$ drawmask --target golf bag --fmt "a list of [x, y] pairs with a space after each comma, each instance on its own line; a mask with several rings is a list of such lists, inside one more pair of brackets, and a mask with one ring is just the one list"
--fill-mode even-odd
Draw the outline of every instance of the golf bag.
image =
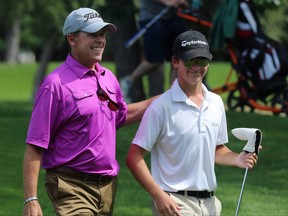
[[237, 48], [238, 56], [238, 64], [237, 66], [240, 73], [241, 73], [254, 83], [256, 91], [263, 97], [286, 86], [286, 77], [288, 73], [288, 56], [286, 51], [280, 43], [266, 36], [262, 30], [256, 11], [255, 5], [254, 5], [252, 0], [239, 0], [238, 9], [238, 18], [236, 23], [235, 36], [233, 40], [233, 45]]
[[[226, 48], [229, 54], [232, 66], [226, 80], [225, 85], [214, 89], [214, 91], [219, 93], [229, 91], [227, 100], [228, 108], [232, 110], [240, 109], [243, 111], [248, 109], [252, 112], [256, 109], [261, 110], [270, 111], [277, 115], [283, 113], [288, 115], [288, 95], [287, 78], [288, 70], [288, 56], [286, 51], [280, 43], [266, 36], [261, 27], [257, 14], [255, 5], [252, 0], [226, 0], [220, 5], [213, 18], [213, 24], [210, 35], [210, 43], [213, 50]], [[229, 82], [231, 75], [231, 70], [236, 72], [237, 80], [235, 83]]]

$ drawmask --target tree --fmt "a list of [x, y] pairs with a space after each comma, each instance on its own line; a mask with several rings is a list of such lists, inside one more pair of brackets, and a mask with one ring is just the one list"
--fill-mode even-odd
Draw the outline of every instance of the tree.
[[19, 20], [20, 19], [16, 18], [8, 31], [6, 43], [7, 45], [5, 57], [5, 62], [9, 63], [10, 64], [15, 64], [17, 61], [17, 56], [19, 52], [20, 36], [20, 25]]
[[64, 25], [59, 23], [64, 19], [64, 14], [68, 14], [67, 13], [64, 8], [65, 8], [61, 1], [59, 2], [51, 1], [53, 0], [39, 1], [35, 0], [30, 6], [30, 16], [40, 18], [35, 20], [34, 25], [34, 29], [33, 33], [37, 35], [41, 38], [42, 47], [40, 57], [39, 65], [34, 78], [33, 92], [33, 96], [32, 101], [33, 101], [37, 90], [40, 83], [44, 76], [45, 76], [47, 67], [54, 49], [60, 39], [61, 33], [59, 26]]
[[3, 38], [5, 41], [5, 51], [4, 58], [5, 62], [12, 64], [16, 63], [17, 61], [17, 56], [19, 52], [20, 42], [20, 34], [21, 30], [20, 29], [21, 27], [20, 20], [23, 14], [23, 6], [25, 3], [25, 1], [19, 4], [17, 0], [6, 1], [2, 0], [0, 1], [2, 9], [0, 11], [3, 17], [4, 22], [3, 23], [3, 32], [5, 32], [5, 38]]

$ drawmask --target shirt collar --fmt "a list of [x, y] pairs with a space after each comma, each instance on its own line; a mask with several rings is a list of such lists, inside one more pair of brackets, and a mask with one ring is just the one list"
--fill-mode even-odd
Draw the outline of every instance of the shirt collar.
[[[187, 97], [183, 90], [181, 88], [179, 84], [178, 79], [176, 79], [171, 88], [172, 93], [172, 97], [173, 101], [181, 102], [185, 102], [187, 101]], [[204, 96], [204, 100], [207, 100], [209, 102], [211, 101], [209, 96], [209, 92], [205, 85], [203, 83], [202, 85], [202, 89]]]
[[176, 79], [173, 84], [171, 88], [172, 93], [172, 97], [173, 101], [184, 102], [186, 101], [187, 97], [179, 85], [178, 80], [179, 79]]
[[[69, 53], [66, 59], [65, 64], [70, 68], [72, 72], [76, 74], [80, 79], [89, 72], [92, 71], [86, 67], [82, 65], [73, 58], [70, 53]], [[103, 67], [97, 62], [95, 65], [95, 70], [100, 73], [98, 74], [103, 76], [105, 75], [105, 71]]]

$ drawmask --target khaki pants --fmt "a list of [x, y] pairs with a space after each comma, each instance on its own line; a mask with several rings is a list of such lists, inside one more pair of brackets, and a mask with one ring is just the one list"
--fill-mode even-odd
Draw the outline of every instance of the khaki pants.
[[113, 214], [114, 199], [115, 199], [117, 187], [117, 177], [111, 178], [111, 180], [104, 182], [97, 182], [83, 179], [79, 179], [57, 172], [52, 171], [54, 170], [50, 170], [46, 172], [45, 184], [48, 195], [53, 205], [55, 212], [57, 216], [94, 216], [98, 215], [105, 216], [112, 216]]
[[[215, 196], [210, 197], [212, 198], [207, 198], [203, 199], [190, 196], [186, 196], [174, 193], [170, 193], [171, 198], [175, 201], [174, 202], [178, 204], [181, 208], [180, 212], [181, 216], [220, 216], [222, 207], [221, 203], [217, 197]], [[152, 209], [153, 215], [154, 216], [158, 216], [160, 215], [154, 202]]]

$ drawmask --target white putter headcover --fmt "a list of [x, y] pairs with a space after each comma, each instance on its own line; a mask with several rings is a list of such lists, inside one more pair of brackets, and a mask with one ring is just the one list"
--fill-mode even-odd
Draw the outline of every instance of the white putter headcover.
[[259, 129], [253, 128], [236, 128], [231, 131], [234, 136], [239, 139], [245, 141], [247, 140], [248, 141], [246, 145], [244, 146], [243, 150], [247, 152], [253, 153], [254, 151], [257, 155], [258, 153], [258, 149], [260, 144], [262, 140], [262, 133]]

